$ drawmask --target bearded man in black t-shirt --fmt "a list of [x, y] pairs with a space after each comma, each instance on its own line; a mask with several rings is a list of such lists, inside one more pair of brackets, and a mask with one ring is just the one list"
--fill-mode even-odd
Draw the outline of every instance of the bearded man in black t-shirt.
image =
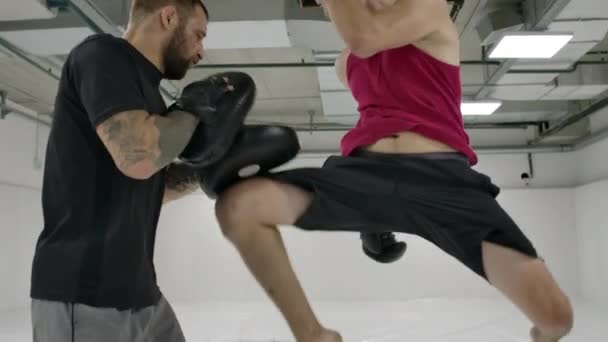
[[44, 226], [37, 242], [33, 263], [31, 285], [33, 334], [35, 342], [77, 341], [100, 342], [154, 341], [172, 342], [185, 340], [173, 311], [159, 289], [153, 262], [156, 230], [162, 205], [193, 192], [199, 187], [197, 170], [215, 162], [225, 154], [236, 136], [255, 98], [255, 83], [244, 73], [226, 72], [189, 84], [169, 109], [159, 90], [162, 79], [179, 80], [204, 57], [202, 42], [206, 35], [209, 13], [201, 0], [133, 0], [128, 28], [122, 38], [100, 33], [87, 38], [71, 51], [63, 68], [54, 110], [54, 119], [47, 146], [42, 198]]

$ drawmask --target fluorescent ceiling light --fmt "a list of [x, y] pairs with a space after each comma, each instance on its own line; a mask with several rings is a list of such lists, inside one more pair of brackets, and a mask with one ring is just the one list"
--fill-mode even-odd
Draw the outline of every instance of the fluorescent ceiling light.
[[573, 34], [569, 33], [535, 32], [516, 32], [512, 33], [506, 33], [490, 53], [490, 58], [551, 58], [558, 52], [573, 38]]
[[503, 103], [499, 101], [481, 101], [479, 102], [462, 102], [461, 109], [462, 115], [490, 115], [494, 113]]

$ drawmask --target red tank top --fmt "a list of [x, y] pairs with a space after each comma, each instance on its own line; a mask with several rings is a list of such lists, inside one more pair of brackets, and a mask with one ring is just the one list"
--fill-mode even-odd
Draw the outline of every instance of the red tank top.
[[468, 156], [471, 165], [477, 164], [477, 157], [470, 145], [469, 137], [465, 131], [460, 107], [461, 103], [461, 92], [460, 68], [438, 60], [413, 45], [409, 45], [381, 52], [369, 58], [361, 59], [351, 54], [347, 61], [347, 75], [349, 86], [354, 97], [358, 103], [359, 119], [355, 127], [344, 136], [341, 143], [341, 151], [343, 155], [348, 155], [358, 147], [371, 144], [384, 137], [402, 131], [412, 131], [441, 142]]

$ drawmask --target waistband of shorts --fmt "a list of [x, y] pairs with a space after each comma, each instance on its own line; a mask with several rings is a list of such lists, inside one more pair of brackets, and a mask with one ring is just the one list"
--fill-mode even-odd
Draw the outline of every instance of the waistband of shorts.
[[468, 166], [469, 158], [465, 154], [458, 152], [440, 152], [418, 153], [387, 153], [377, 152], [361, 149], [357, 149], [351, 153], [351, 156], [356, 157], [376, 159], [390, 159], [394, 160], [396, 159], [403, 160], [405, 159], [410, 160], [414, 159], [433, 160], [451, 160], [465, 162]]

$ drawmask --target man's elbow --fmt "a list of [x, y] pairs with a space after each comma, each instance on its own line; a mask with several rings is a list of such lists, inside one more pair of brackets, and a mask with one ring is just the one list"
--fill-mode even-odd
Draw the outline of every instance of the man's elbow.
[[146, 180], [152, 177], [158, 170], [152, 166], [153, 162], [147, 161], [143, 161], [130, 165], [123, 165], [118, 167], [120, 172], [127, 177], [138, 180]]

